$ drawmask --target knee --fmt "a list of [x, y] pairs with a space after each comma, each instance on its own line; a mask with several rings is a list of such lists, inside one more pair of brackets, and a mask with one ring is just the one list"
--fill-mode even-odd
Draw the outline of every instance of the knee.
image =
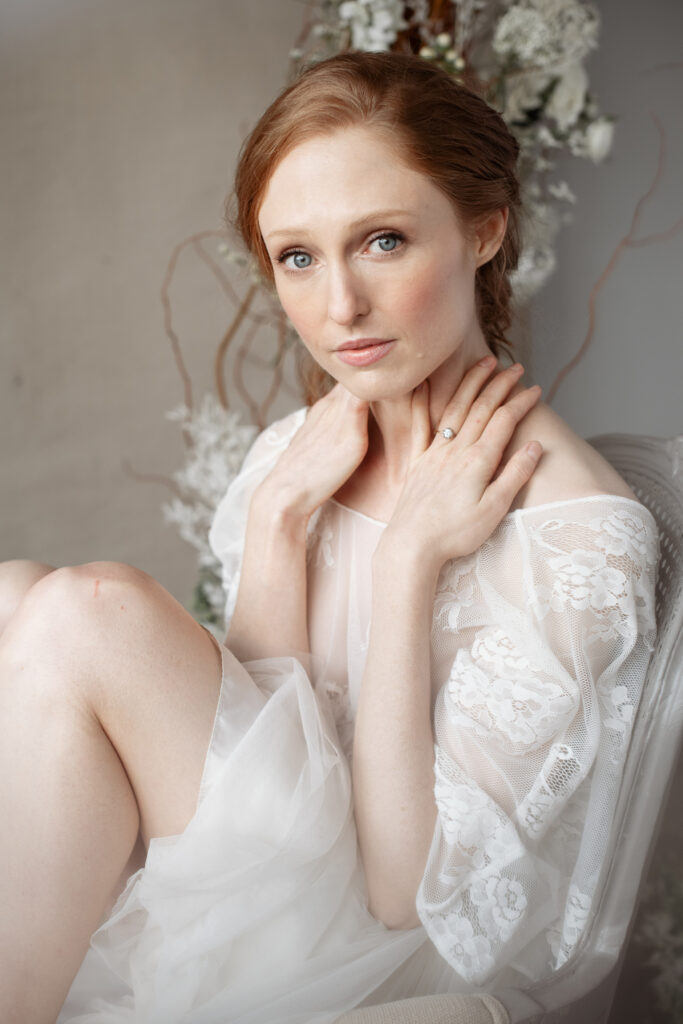
[[147, 600], [150, 593], [158, 584], [147, 574], [123, 563], [109, 562], [94, 562], [87, 564], [56, 569], [33, 585], [26, 595], [12, 624], [12, 635], [23, 642], [31, 644], [37, 640], [53, 649], [93, 640], [103, 628], [111, 629], [114, 613], [134, 610]]
[[3, 631], [32, 587], [40, 580], [54, 570], [52, 566], [36, 561], [18, 559], [0, 563], [0, 635]]

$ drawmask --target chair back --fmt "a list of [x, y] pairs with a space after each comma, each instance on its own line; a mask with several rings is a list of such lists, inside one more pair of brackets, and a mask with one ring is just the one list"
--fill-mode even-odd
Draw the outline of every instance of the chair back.
[[669, 440], [629, 435], [612, 434], [591, 439], [593, 446], [614, 466], [653, 515], [659, 530], [661, 553], [656, 585], [657, 639], [633, 727], [598, 899], [591, 912], [591, 919], [575, 956], [547, 982], [523, 992], [496, 993], [508, 1010], [513, 1024], [551, 1024], [579, 1021], [583, 1024], [603, 1024], [607, 1019], [640, 892], [654, 848], [683, 739], [683, 436]]

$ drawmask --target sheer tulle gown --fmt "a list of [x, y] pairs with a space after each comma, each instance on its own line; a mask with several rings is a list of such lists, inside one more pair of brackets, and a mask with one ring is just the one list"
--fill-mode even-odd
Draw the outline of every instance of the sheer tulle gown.
[[[366, 651], [370, 613], [369, 564], [383, 524], [329, 500], [310, 523], [308, 542], [311, 663], [274, 657], [225, 671], [196, 814], [181, 835], [152, 840], [144, 868], [135, 874], [94, 937], [58, 1022], [173, 1024], [324, 1024], [358, 1004], [438, 992], [498, 991], [544, 978], [571, 958], [600, 885], [600, 871], [632, 720], [654, 639], [654, 579], [657, 555], [655, 522], [641, 505], [623, 497], [600, 496], [545, 505], [508, 514], [479, 552], [445, 565], [437, 587], [432, 630], [432, 676], [437, 822], [416, 904], [422, 926], [406, 931], [388, 930], [370, 915], [354, 824], [350, 772], [354, 719]], [[249, 497], [303, 421], [303, 409], [262, 434], [218, 510], [211, 533], [212, 546], [223, 564], [229, 616], [236, 597]]]

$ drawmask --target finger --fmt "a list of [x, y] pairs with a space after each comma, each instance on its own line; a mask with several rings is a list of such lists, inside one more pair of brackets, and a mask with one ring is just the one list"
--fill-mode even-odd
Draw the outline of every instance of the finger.
[[517, 363], [497, 374], [486, 386], [473, 403], [461, 428], [459, 438], [461, 444], [471, 444], [477, 441], [482, 434], [497, 409], [504, 403], [524, 372], [523, 367]]
[[473, 403], [481, 391], [482, 387], [497, 365], [496, 357], [491, 355], [481, 360], [469, 369], [458, 386], [454, 395], [447, 405], [439, 424], [439, 430], [449, 426], [457, 434], [461, 428]]
[[515, 498], [524, 485], [529, 481], [538, 464], [543, 453], [542, 445], [537, 441], [532, 441], [514, 454], [503, 468], [499, 476], [488, 485], [481, 499], [480, 508], [483, 518], [489, 518], [495, 525], [507, 513]]
[[521, 421], [537, 403], [542, 393], [542, 389], [537, 384], [517, 393], [494, 411], [485, 427], [478, 443], [486, 450], [497, 454], [498, 460], [502, 455]]
[[412, 429], [410, 443], [410, 458], [412, 462], [428, 448], [432, 440], [432, 433], [429, 406], [429, 385], [427, 379], [413, 391], [411, 408], [412, 418]]

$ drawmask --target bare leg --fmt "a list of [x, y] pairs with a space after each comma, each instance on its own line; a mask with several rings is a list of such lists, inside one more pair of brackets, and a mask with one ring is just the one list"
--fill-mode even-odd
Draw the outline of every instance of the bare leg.
[[220, 687], [220, 656], [210, 637], [160, 585], [141, 572], [113, 563], [94, 564], [54, 571], [32, 587], [0, 640], [0, 864], [1, 905], [0, 926], [0, 1019], [8, 1024], [54, 1022], [115, 884], [134, 847], [139, 829], [145, 840], [182, 831], [194, 813]]

